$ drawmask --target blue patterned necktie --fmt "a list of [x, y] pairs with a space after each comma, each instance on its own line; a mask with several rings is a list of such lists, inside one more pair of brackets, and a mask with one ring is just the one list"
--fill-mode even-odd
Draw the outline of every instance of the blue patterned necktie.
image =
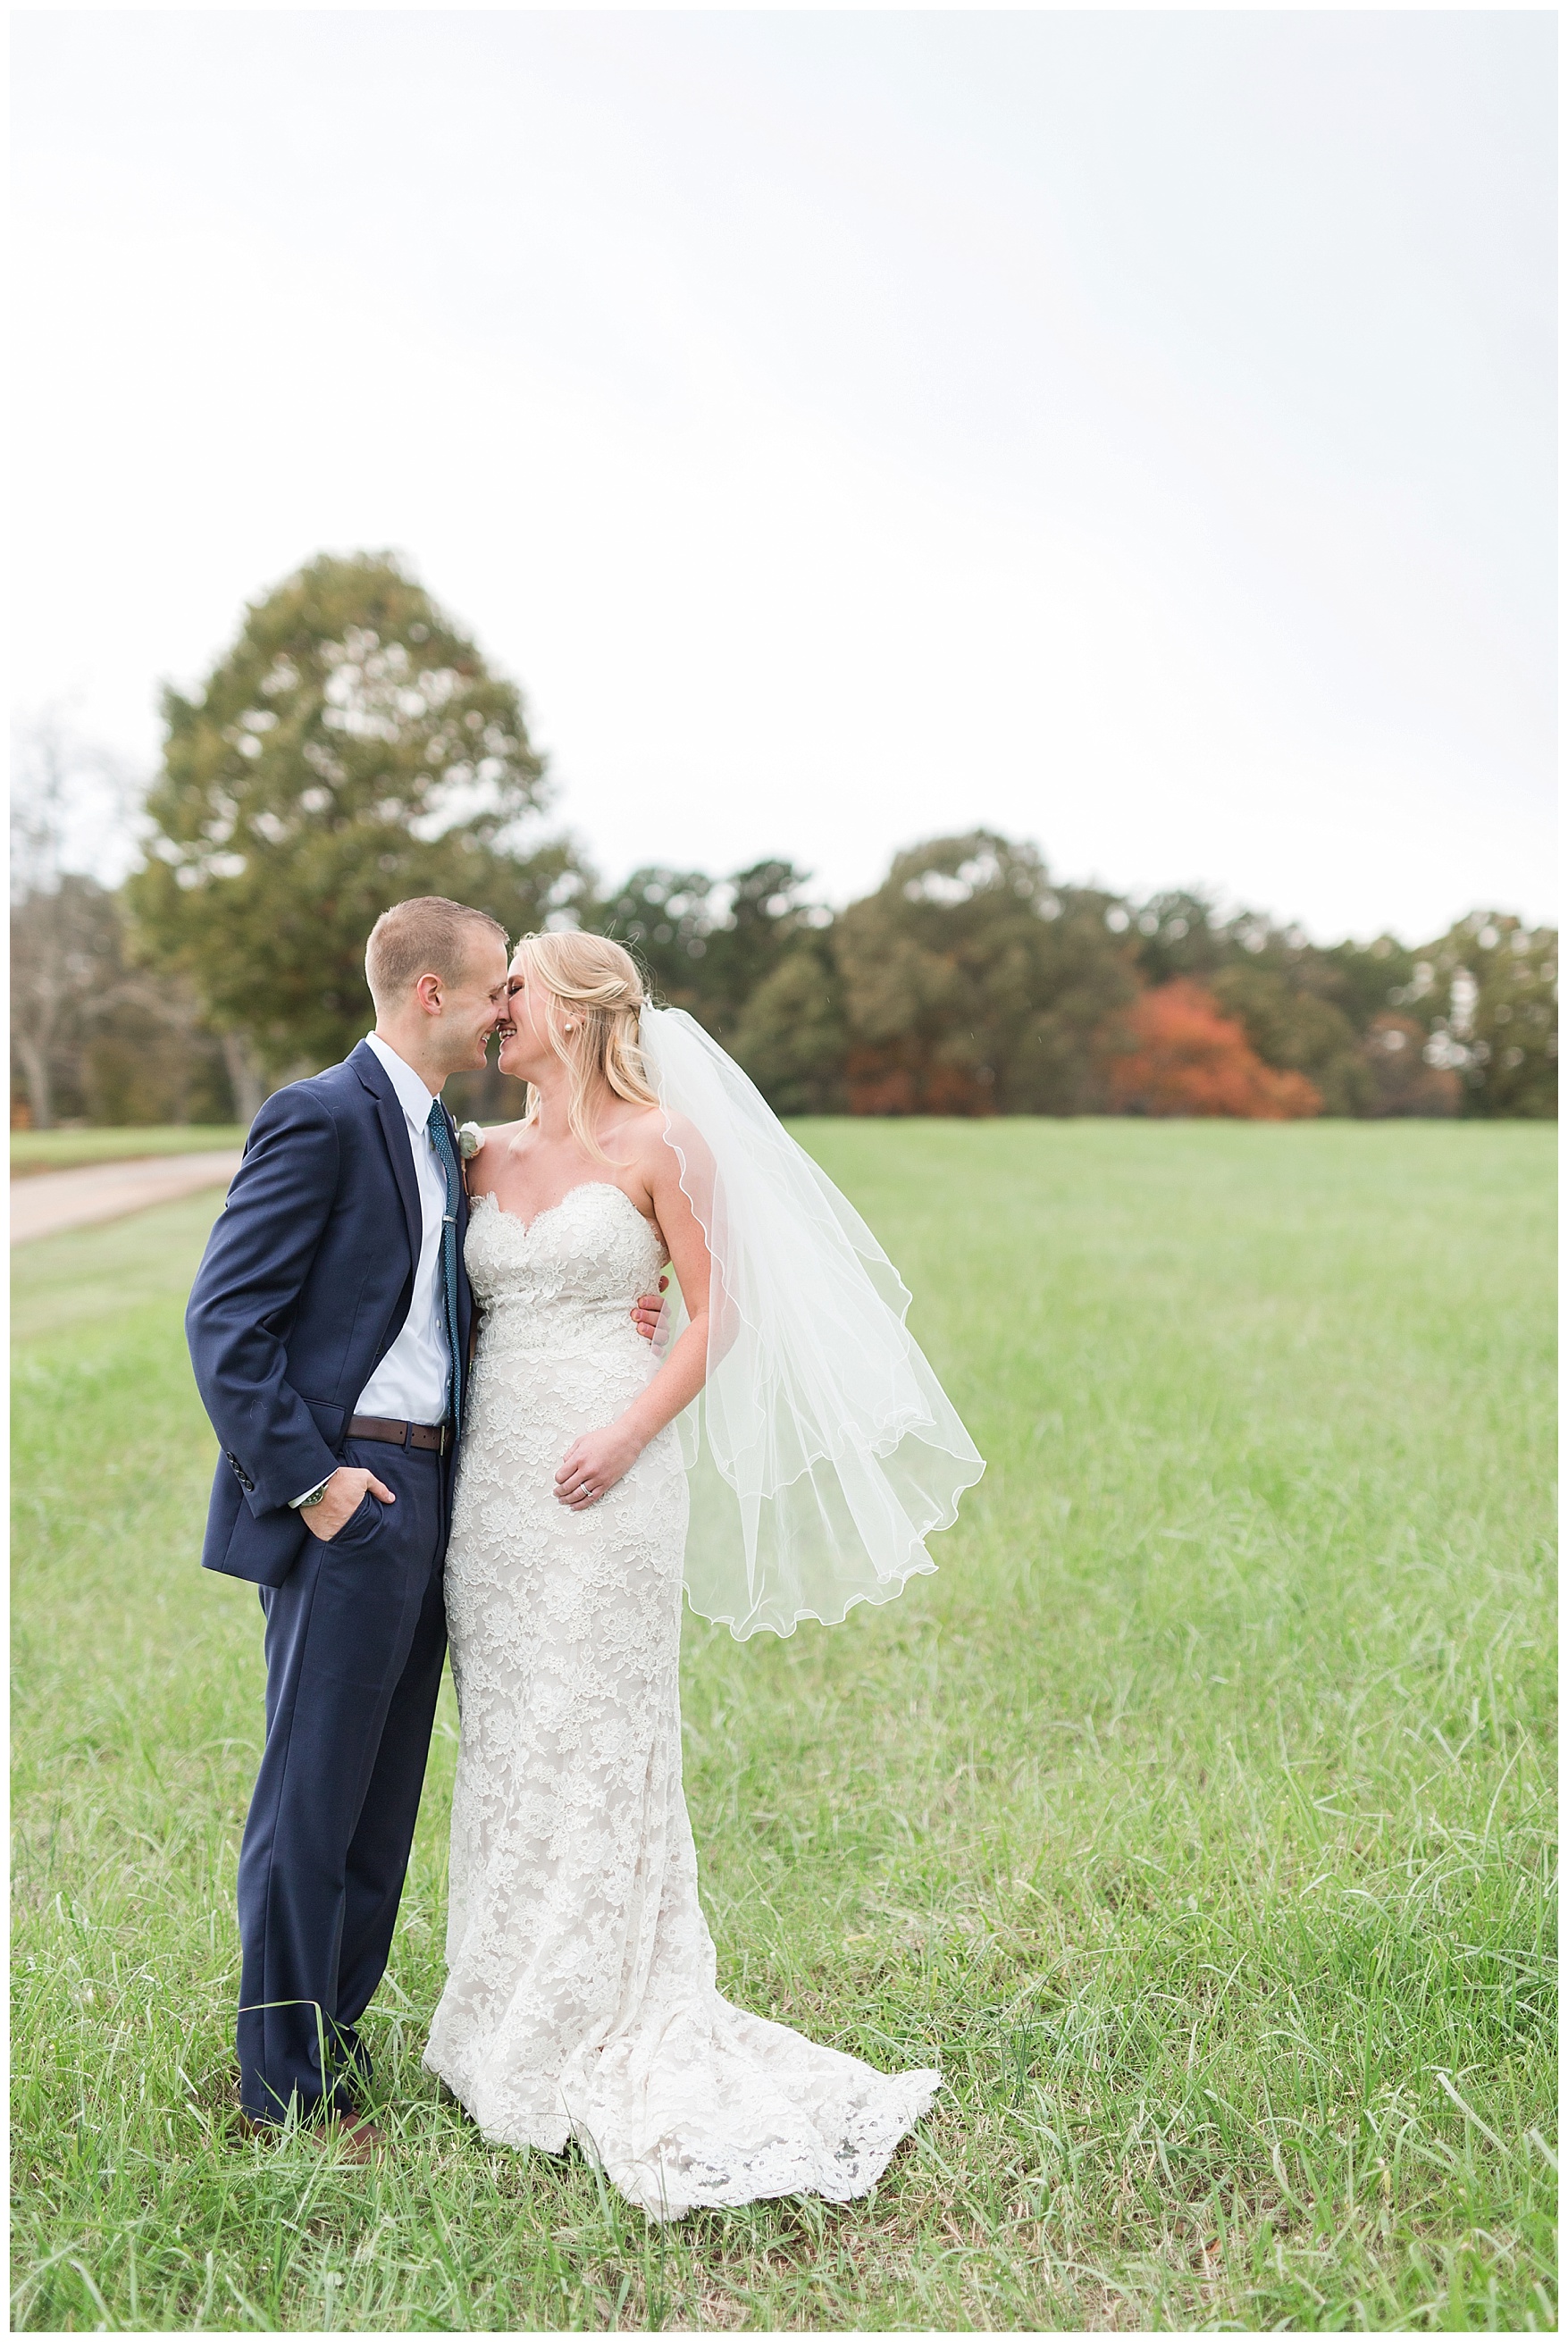
[[432, 1102], [427, 1126], [431, 1143], [444, 1179], [446, 1200], [441, 1236], [442, 1279], [450, 1362], [448, 1394], [448, 1419], [454, 1443], [460, 1430], [463, 1379], [458, 1326], [456, 1233], [460, 1176], [444, 1112], [438, 1099]]

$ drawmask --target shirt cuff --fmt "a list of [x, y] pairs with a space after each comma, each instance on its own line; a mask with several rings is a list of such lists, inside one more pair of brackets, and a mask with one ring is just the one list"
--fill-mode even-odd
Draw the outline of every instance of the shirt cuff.
[[310, 1498], [318, 1495], [327, 1485], [327, 1480], [334, 1475], [328, 1475], [326, 1479], [322, 1480], [295, 1497], [289, 1500], [289, 1509], [297, 1509]]

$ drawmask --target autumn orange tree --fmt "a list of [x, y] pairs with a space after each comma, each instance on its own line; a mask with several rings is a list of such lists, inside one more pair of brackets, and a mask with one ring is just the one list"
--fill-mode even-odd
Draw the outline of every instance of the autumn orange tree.
[[1120, 1017], [1118, 1036], [1107, 1057], [1106, 1078], [1113, 1103], [1122, 1110], [1162, 1116], [1181, 1116], [1283, 1120], [1315, 1116], [1322, 1110], [1322, 1095], [1302, 1074], [1273, 1069], [1253, 1051], [1243, 1025], [1225, 1016], [1213, 995], [1190, 978], [1177, 978], [1146, 992]]

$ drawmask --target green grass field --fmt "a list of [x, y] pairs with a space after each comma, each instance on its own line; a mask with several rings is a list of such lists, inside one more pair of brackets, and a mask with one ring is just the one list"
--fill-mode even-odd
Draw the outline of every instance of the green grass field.
[[880, 2063], [941, 2063], [948, 2087], [872, 2198], [842, 2209], [791, 2201], [653, 2228], [604, 2191], [586, 2164], [487, 2149], [418, 2066], [438, 1980], [454, 1706], [444, 1704], [394, 1963], [371, 2014], [395, 2151], [380, 2168], [241, 2137], [231, 2107], [234, 1861], [262, 1725], [256, 1597], [195, 1567], [213, 1445], [187, 1373], [179, 1316], [213, 1198], [41, 1243], [15, 1255], [15, 2324], [29, 2328], [1014, 2327], [1553, 2328], [1555, 2190], [1553, 2011], [1552, 1133], [1537, 1126], [818, 1123], [800, 1134], [872, 1221], [918, 1296], [913, 1322], [991, 1463], [925, 1578], [892, 1606], [744, 1646], [688, 1619], [684, 1667], [688, 1791], [725, 1990]]
[[243, 1146], [246, 1135], [245, 1125], [207, 1126], [204, 1125], [100, 1127], [82, 1130], [13, 1132], [10, 1136], [10, 1167], [12, 1178], [93, 1165]]

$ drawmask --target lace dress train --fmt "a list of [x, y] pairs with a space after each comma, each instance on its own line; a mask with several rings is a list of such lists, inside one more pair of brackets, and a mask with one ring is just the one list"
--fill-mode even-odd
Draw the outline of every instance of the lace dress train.
[[555, 1500], [553, 1475], [574, 1437], [614, 1418], [654, 1369], [627, 1313], [664, 1265], [658, 1239], [621, 1189], [594, 1181], [526, 1225], [482, 1197], [471, 1216], [465, 1259], [484, 1317], [472, 1379], [446, 1568], [447, 1610], [462, 1726], [452, 1830], [447, 1979], [424, 2058], [497, 2143], [560, 2152], [574, 2137], [626, 2197], [654, 2218], [804, 2191], [842, 2202], [869, 2190], [934, 2097], [940, 2077], [925, 2069], [890, 2076], [733, 2006], [719, 1994], [682, 1784], [678, 1669], [687, 1486], [673, 1426], [649, 1445], [627, 1476], [583, 1514]]

